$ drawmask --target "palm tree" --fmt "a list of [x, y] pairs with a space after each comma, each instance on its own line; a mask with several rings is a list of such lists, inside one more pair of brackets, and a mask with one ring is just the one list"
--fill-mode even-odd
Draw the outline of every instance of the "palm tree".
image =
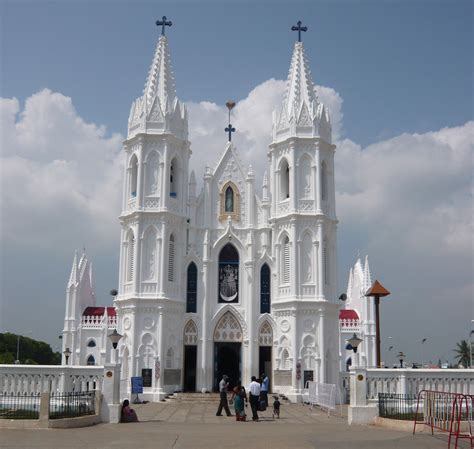
[[455, 351], [457, 355], [456, 354], [457, 363], [464, 366], [465, 367], [469, 367], [470, 363], [470, 348], [469, 343], [465, 340], [461, 340], [461, 341], [457, 343], [457, 348], [453, 350]]

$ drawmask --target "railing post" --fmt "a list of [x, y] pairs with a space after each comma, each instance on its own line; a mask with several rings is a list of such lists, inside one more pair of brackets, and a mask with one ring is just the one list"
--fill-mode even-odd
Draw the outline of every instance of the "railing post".
[[397, 393], [400, 394], [406, 395], [408, 393], [407, 388], [407, 372], [404, 370], [400, 370], [398, 386], [398, 390]]
[[350, 372], [350, 403], [348, 411], [348, 425], [357, 424], [367, 424], [372, 423], [377, 415], [378, 411], [376, 404], [367, 404], [367, 369], [360, 367], [351, 367]]
[[104, 364], [104, 375], [102, 387], [102, 402], [100, 411], [102, 422], [117, 423], [120, 421], [120, 372], [121, 364]]
[[48, 427], [49, 420], [50, 404], [50, 393], [48, 392], [42, 392], [40, 398], [40, 404], [39, 417], [40, 427]]
[[94, 399], [95, 403], [94, 402], [95, 409], [95, 413], [96, 415], [100, 415], [101, 411], [102, 395], [102, 391], [98, 390], [95, 390], [95, 395]]

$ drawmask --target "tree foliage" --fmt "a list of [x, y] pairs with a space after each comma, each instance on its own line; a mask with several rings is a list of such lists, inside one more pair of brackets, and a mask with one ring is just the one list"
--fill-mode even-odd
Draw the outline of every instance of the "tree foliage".
[[462, 365], [466, 368], [470, 366], [471, 355], [470, 352], [470, 344], [466, 341], [468, 340], [461, 340], [461, 341], [457, 343], [457, 348], [453, 350], [456, 354], [456, 359], [458, 364]]
[[[19, 343], [20, 349], [19, 353], [20, 357], [20, 363], [25, 364], [55, 365], [60, 364], [61, 358], [61, 354], [58, 352], [53, 352], [51, 346], [45, 342], [39, 341], [29, 337], [19, 336]], [[0, 333], [0, 364], [10, 364], [15, 363], [17, 351], [18, 335], [6, 332], [8, 333]]]

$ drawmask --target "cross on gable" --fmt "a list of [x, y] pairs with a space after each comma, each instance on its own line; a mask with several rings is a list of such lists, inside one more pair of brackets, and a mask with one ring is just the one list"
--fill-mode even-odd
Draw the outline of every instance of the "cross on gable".
[[297, 24], [297, 26], [292, 26], [291, 30], [294, 31], [298, 31], [298, 42], [301, 42], [301, 31], [306, 32], [308, 28], [305, 26], [300, 26], [302, 25], [302, 21], [298, 21]]
[[165, 34], [165, 27], [168, 26], [172, 27], [172, 23], [171, 21], [167, 21], [167, 17], [165, 16], [163, 16], [161, 21], [159, 20], [156, 21], [156, 25], [162, 27], [162, 30], [161, 35], [164, 36]]

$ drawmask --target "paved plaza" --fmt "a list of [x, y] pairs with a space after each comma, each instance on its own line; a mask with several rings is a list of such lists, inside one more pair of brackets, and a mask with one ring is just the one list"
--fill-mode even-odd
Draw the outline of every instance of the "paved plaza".
[[[111, 449], [131, 448], [148, 449], [216, 449], [220, 448], [293, 449], [409, 449], [421, 448], [434, 449], [447, 447], [447, 438], [443, 435], [432, 436], [426, 432], [414, 435], [409, 432], [398, 431], [372, 426], [348, 426], [346, 418], [338, 416], [327, 417], [326, 413], [316, 409], [312, 411], [306, 406], [283, 404], [281, 420], [273, 420], [269, 411], [260, 414], [262, 418], [260, 422], [236, 422], [234, 417], [215, 417], [217, 403], [166, 403], [139, 405], [135, 406], [141, 422], [121, 425], [102, 424], [87, 428], [63, 430], [11, 430], [1, 429], [0, 434], [0, 448], [31, 449], [94, 449], [98, 448]], [[468, 447], [464, 441], [460, 448]]]

